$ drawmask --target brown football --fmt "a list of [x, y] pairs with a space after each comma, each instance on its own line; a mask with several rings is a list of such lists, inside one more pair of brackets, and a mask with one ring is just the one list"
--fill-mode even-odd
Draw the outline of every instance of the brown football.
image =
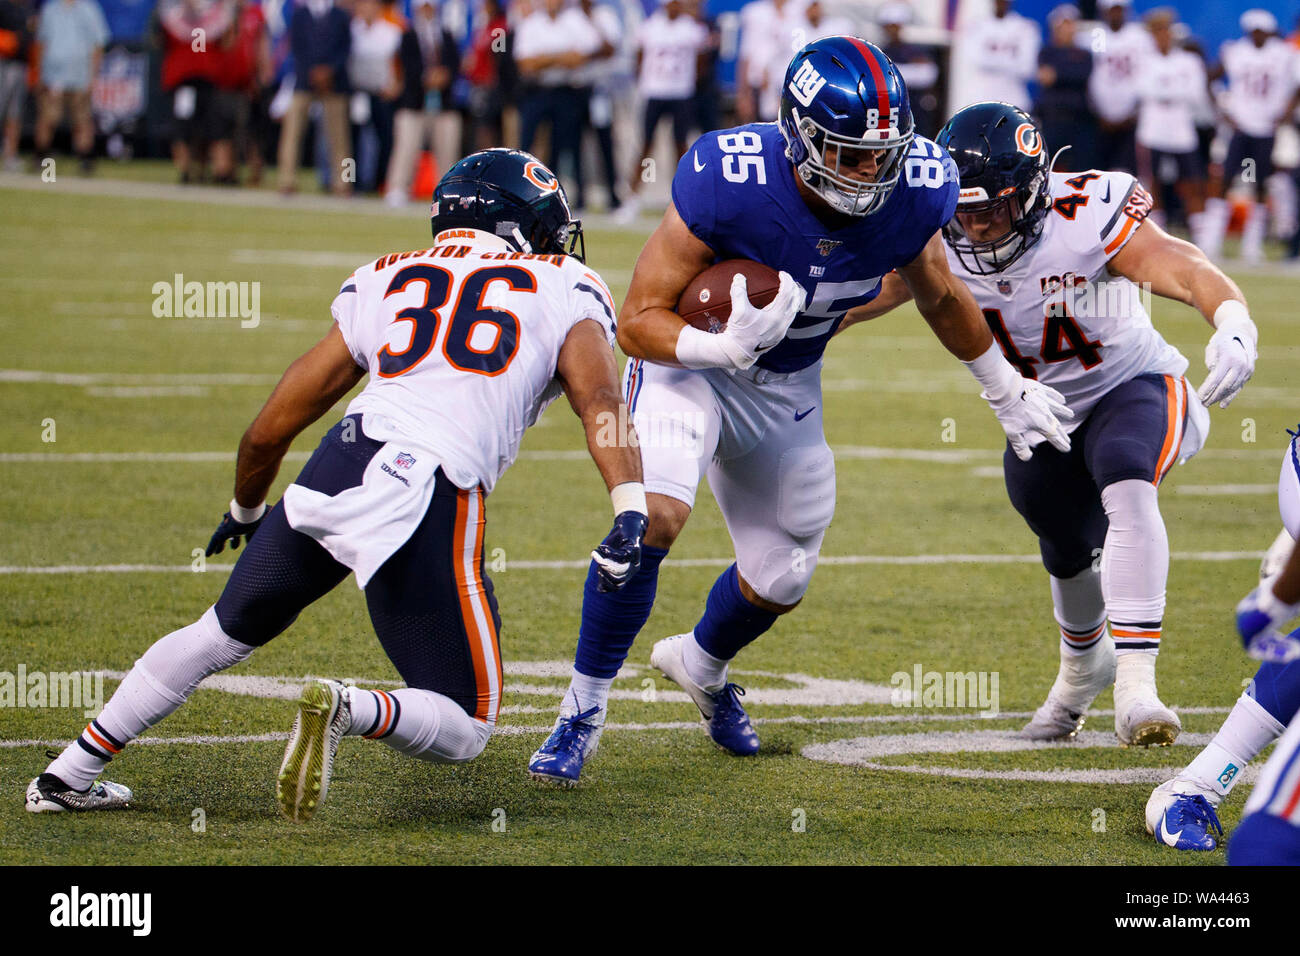
[[676, 311], [689, 324], [698, 329], [709, 332], [720, 332], [725, 328], [731, 309], [730, 289], [734, 275], [740, 272], [746, 276], [749, 301], [756, 307], [761, 308], [771, 303], [779, 290], [779, 276], [777, 271], [759, 263], [743, 259], [731, 259], [713, 265], [695, 277], [681, 294]]

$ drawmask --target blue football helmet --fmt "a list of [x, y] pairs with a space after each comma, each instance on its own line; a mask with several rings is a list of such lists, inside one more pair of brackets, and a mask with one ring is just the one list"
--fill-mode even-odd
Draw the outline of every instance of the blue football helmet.
[[[984, 101], [957, 111], [935, 138], [956, 163], [961, 180], [957, 213], [943, 228], [944, 238], [962, 263], [973, 274], [987, 275], [1005, 270], [1033, 246], [1041, 236], [1045, 219], [1052, 204], [1049, 186], [1050, 163], [1041, 130], [1028, 114], [1011, 104]], [[968, 235], [963, 220], [974, 216], [996, 216], [1006, 222], [1006, 232], [977, 240]]]
[[470, 154], [450, 167], [435, 189], [431, 206], [431, 225], [434, 236], [449, 228], [473, 228], [501, 237], [520, 252], [571, 255], [585, 262], [585, 245], [580, 221], [574, 219], [564, 190], [555, 174], [531, 154], [522, 150], [494, 148]]
[[[803, 182], [836, 211], [853, 216], [867, 216], [881, 208], [897, 183], [905, 154], [915, 133], [906, 87], [896, 67], [877, 46], [852, 36], [833, 36], [806, 45], [792, 59], [786, 71], [781, 92], [779, 124], [787, 145], [787, 154]], [[877, 153], [878, 170], [872, 182], [852, 175], [866, 153]]]

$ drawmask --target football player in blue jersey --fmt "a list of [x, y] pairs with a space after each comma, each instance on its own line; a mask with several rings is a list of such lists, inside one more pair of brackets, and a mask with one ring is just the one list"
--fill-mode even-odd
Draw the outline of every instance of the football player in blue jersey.
[[[957, 208], [957, 170], [942, 148], [914, 133], [907, 93], [896, 68], [878, 48], [856, 37], [838, 36], [812, 42], [794, 56], [784, 76], [779, 121], [707, 133], [682, 157], [672, 183], [672, 202], [638, 259], [618, 327], [619, 344], [630, 357], [623, 378], [631, 414], [641, 440], [649, 518], [639, 574], [618, 594], [601, 591], [598, 561], [587, 577], [575, 665], [554, 731], [529, 761], [532, 776], [571, 787], [602, 733], [610, 685], [652, 609], [660, 565], [690, 515], [699, 481], [706, 473], [735, 546], [736, 561], [717, 578], [694, 629], [657, 642], [650, 662], [685, 690], [697, 706], [712, 740], [732, 755], [753, 755], [760, 742], [738, 698], [744, 691], [726, 678], [729, 661], [800, 602], [810, 581], [835, 504], [834, 459], [822, 433], [821, 353], [848, 313], [877, 296], [883, 276], [897, 268], [938, 339], [972, 370], [1014, 446], [1026, 456], [1041, 441], [1069, 449], [1059, 418], [1070, 414], [1055, 391], [1025, 378], [1003, 357], [969, 291], [951, 275], [939, 232]], [[724, 331], [713, 335], [688, 326], [674, 310], [688, 282], [714, 263], [732, 258], [755, 260], [780, 272], [780, 289], [772, 303], [761, 309], [750, 304], [743, 276], [731, 286], [732, 314]]]
[[1295, 555], [1295, 536], [1300, 535], [1300, 426], [1283, 455], [1277, 496], [1284, 529], [1268, 552], [1260, 569], [1261, 585], [1237, 607], [1237, 624], [1250, 655], [1264, 661], [1210, 743], [1177, 776], [1153, 789], [1145, 808], [1145, 825], [1157, 842], [1179, 850], [1214, 851], [1223, 832], [1216, 812], [1243, 775], [1248, 764], [1275, 739], [1286, 735], [1270, 760], [1247, 805], [1247, 816], [1234, 834], [1230, 848], [1230, 862], [1283, 862], [1269, 850], [1292, 854], [1293, 864], [1300, 853], [1300, 803], [1290, 797], [1300, 790], [1300, 765], [1294, 758], [1300, 732], [1300, 628], [1281, 638], [1278, 629], [1297, 614], [1300, 597], [1300, 556]]

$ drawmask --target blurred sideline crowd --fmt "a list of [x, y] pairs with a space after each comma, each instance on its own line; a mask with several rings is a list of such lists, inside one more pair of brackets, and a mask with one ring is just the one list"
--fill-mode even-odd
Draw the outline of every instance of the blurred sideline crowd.
[[70, 150], [88, 175], [97, 156], [170, 155], [180, 183], [259, 184], [273, 164], [276, 186], [287, 195], [298, 188], [300, 166], [315, 170], [319, 187], [339, 195], [378, 193], [395, 206], [429, 194], [438, 171], [474, 149], [511, 144], [539, 153], [564, 178], [574, 203], [635, 219], [648, 184], [666, 184], [654, 162], [675, 160], [701, 131], [776, 117], [785, 64], [799, 46], [824, 36], [851, 32], [880, 44], [907, 81], [918, 132], [932, 137], [952, 110], [982, 99], [1004, 100], [1031, 111], [1040, 122], [1058, 170], [1121, 169], [1137, 174], [1154, 194], [1164, 222], [1185, 228], [1197, 244], [1216, 257], [1228, 228], [1241, 231], [1241, 257], [1258, 261], [1269, 232], [1286, 242], [1290, 258], [1300, 253], [1300, 137], [1294, 125], [1300, 98], [1300, 30], [1286, 35], [1272, 13], [1257, 8], [1240, 13], [1237, 36], [1207, 51], [1170, 6], [1135, 15], [1130, 0], [1087, 0], [1055, 6], [1041, 22], [1015, 12], [1012, 0], [939, 3], [934, 0], [190, 0], [155, 0], [138, 48], [113, 48], [100, 0], [0, 0], [0, 117], [4, 169], [40, 169], [56, 148]]

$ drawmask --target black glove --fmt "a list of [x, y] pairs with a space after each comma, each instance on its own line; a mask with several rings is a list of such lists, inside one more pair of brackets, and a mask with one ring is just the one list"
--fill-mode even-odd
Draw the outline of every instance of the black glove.
[[636, 511], [624, 511], [617, 516], [612, 529], [591, 556], [596, 563], [599, 592], [609, 592], [621, 590], [636, 573], [640, 567], [642, 541], [648, 522], [648, 516]]
[[212, 556], [223, 552], [225, 546], [228, 541], [232, 550], [237, 550], [243, 538], [250, 540], [270, 511], [268, 506], [259, 518], [251, 522], [245, 523], [240, 522], [233, 518], [230, 512], [225, 513], [221, 522], [212, 537], [205, 551], [205, 556]]

